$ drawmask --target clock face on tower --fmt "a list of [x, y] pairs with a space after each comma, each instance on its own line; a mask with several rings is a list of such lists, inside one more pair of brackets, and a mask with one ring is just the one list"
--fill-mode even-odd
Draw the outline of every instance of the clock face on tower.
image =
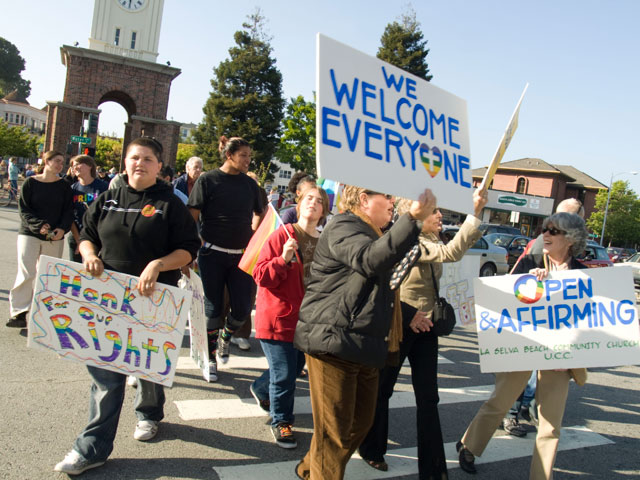
[[137, 11], [143, 8], [145, 4], [145, 0], [117, 0], [117, 1], [120, 5], [121, 6], [127, 10], [132, 11]]

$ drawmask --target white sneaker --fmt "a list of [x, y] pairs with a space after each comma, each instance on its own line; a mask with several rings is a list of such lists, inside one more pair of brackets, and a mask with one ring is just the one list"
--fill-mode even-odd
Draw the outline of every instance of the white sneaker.
[[221, 362], [221, 363], [225, 364], [228, 362], [229, 358], [229, 348], [230, 342], [228, 341], [224, 341], [220, 335], [218, 342], [217, 354]]
[[61, 472], [71, 475], [78, 475], [89, 469], [98, 467], [104, 464], [104, 461], [98, 462], [92, 462], [83, 458], [76, 450], [72, 450], [65, 456], [64, 460], [55, 465], [54, 471]]
[[137, 377], [129, 375], [127, 379], [127, 385], [134, 388], [137, 388]]
[[137, 423], [133, 438], [139, 441], [147, 441], [152, 439], [156, 436], [158, 429], [158, 422], [150, 420], [141, 420]]
[[238, 346], [239, 349], [246, 351], [250, 350], [251, 346], [249, 341], [245, 338], [237, 337], [232, 337], [231, 339], [231, 343], [233, 343]]
[[209, 364], [209, 382], [216, 382], [218, 379], [217, 366], [217, 362], [215, 361], [210, 361]]

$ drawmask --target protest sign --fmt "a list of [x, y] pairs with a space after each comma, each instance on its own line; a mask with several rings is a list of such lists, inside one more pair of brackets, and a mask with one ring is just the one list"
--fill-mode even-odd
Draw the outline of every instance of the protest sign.
[[481, 190], [489, 186], [508, 147], [518, 127], [519, 116], [519, 112], [522, 101], [529, 85], [527, 82], [506, 129], [500, 141], [491, 163], [488, 168], [479, 187], [480, 191]]
[[198, 367], [202, 370], [203, 378], [210, 383], [209, 358], [209, 351], [207, 338], [206, 319], [204, 309], [204, 294], [202, 282], [199, 276], [192, 270], [190, 270], [190, 276], [183, 275], [179, 283], [179, 287], [192, 293], [192, 299], [190, 309], [188, 314], [190, 335], [190, 356]]
[[460, 261], [452, 263], [442, 263], [443, 271], [440, 281], [440, 295], [445, 298], [452, 306], [456, 314], [456, 323], [459, 325], [465, 325], [475, 323], [474, 295], [473, 290], [473, 279], [478, 276], [480, 267], [480, 258], [475, 255], [466, 255]]
[[479, 278], [474, 280], [476, 314], [481, 372], [541, 370], [562, 368], [599, 367], [640, 364], [640, 336], [631, 269], [620, 267], [551, 272], [546, 280], [539, 281], [531, 274]]
[[319, 176], [389, 194], [416, 199], [427, 187], [437, 196], [439, 206], [465, 213], [473, 213], [469, 136], [466, 102], [420, 78], [376, 58], [369, 56], [318, 33], [317, 74], [316, 159]]
[[81, 264], [47, 256], [40, 256], [34, 295], [30, 310], [28, 346], [51, 350], [63, 357], [97, 367], [136, 377], [171, 387], [191, 300], [191, 292], [158, 283], [151, 297], [141, 296], [135, 288], [138, 279], [133, 276], [106, 270], [99, 278], [95, 278], [86, 272]]

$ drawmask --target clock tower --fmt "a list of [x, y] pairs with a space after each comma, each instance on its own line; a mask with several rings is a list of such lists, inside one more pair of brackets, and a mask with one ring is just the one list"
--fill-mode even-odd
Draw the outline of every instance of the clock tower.
[[91, 33], [89, 40], [89, 49], [152, 62], [157, 61], [159, 41], [164, 0], [95, 0]]
[[[180, 123], [166, 119], [171, 83], [181, 72], [178, 68], [156, 63], [164, 0], [95, 0], [93, 20], [89, 48], [65, 45], [61, 47], [61, 59], [67, 70], [65, 88], [62, 101], [49, 101], [45, 149], [67, 152], [70, 156], [87, 148], [89, 154], [94, 154], [97, 135], [95, 121], [101, 111], [99, 107], [106, 102], [116, 102], [125, 109], [128, 117], [124, 126], [123, 153], [131, 140], [143, 135], [156, 137], [164, 146], [161, 160], [167, 165], [173, 165], [176, 157]], [[85, 137], [80, 145], [76, 142], [78, 137]]]

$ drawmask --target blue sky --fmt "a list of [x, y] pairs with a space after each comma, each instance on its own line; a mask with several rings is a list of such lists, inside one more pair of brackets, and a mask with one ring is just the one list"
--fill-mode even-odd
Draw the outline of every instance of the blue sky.
[[[418, 0], [411, 2], [431, 50], [427, 58], [434, 84], [468, 101], [472, 167], [487, 166], [525, 84], [531, 83], [521, 109], [519, 128], [503, 161], [535, 156], [553, 164], [571, 164], [607, 185], [611, 175], [640, 169], [640, 96], [637, 89], [640, 76], [640, 35], [636, 24], [640, 15], [640, 2], [633, 0], [540, 0], [533, 2], [498, 0], [450, 0], [446, 1]], [[217, 0], [165, 0], [158, 61], [183, 69], [172, 85], [168, 117], [181, 122], [199, 122], [209, 93], [212, 68], [227, 57], [235, 32], [259, 2], [265, 16], [277, 64], [283, 76], [283, 88], [286, 98], [301, 94], [310, 99], [315, 88], [315, 38], [317, 31], [374, 56], [386, 24], [401, 16], [407, 1], [351, 0], [278, 0], [221, 2]], [[93, 7], [91, 0], [33, 0], [26, 2], [0, 0], [3, 22], [1, 35], [17, 45], [28, 66], [23, 76], [32, 81], [31, 105], [44, 107], [46, 100], [62, 100], [66, 70], [60, 60], [59, 47], [64, 44], [88, 47]], [[122, 133], [125, 111], [114, 104], [103, 104], [100, 131]], [[640, 195], [640, 176], [621, 174], [614, 179], [625, 179]]]

